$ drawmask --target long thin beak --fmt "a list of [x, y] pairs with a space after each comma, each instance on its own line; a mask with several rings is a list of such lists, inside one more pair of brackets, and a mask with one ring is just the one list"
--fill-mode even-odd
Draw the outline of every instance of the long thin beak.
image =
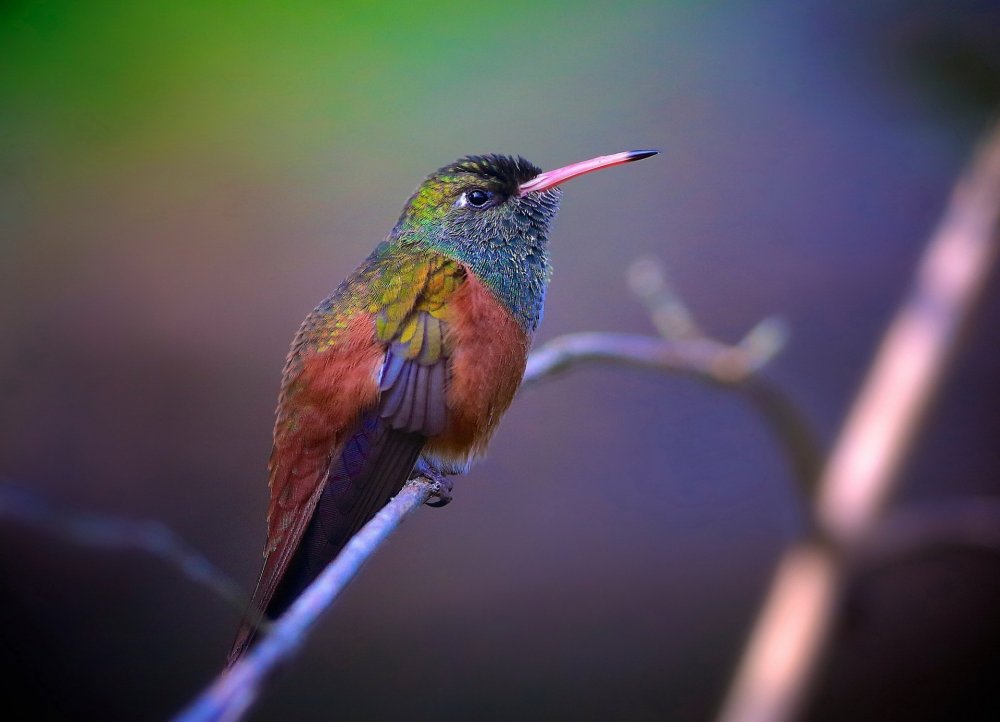
[[596, 157], [589, 160], [579, 162], [554, 170], [541, 173], [531, 180], [520, 185], [519, 194], [523, 196], [531, 192], [548, 190], [578, 176], [606, 168], [643, 159], [658, 154], [658, 150], [636, 150]]

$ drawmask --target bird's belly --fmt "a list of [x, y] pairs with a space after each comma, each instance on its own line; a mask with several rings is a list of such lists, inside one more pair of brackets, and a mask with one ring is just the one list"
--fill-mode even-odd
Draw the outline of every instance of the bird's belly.
[[448, 421], [442, 433], [429, 439], [425, 449], [425, 455], [453, 466], [463, 466], [471, 459], [482, 454], [502, 415], [510, 405], [523, 376], [530, 339], [511, 314], [482, 282], [470, 272], [465, 282], [449, 303], [446, 310], [447, 338], [450, 350], [448, 387], [446, 393]]

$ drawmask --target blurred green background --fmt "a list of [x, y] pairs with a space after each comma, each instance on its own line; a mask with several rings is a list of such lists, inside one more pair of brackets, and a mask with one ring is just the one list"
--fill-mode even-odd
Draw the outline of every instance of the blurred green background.
[[[831, 440], [977, 133], [987, 126], [1000, 98], [1000, 10], [995, 2], [928, 2], [392, 3], [291, 2], [5, 2], [0, 19], [0, 478], [71, 506], [163, 521], [249, 587], [257, 571], [266, 503], [265, 466], [281, 362], [298, 321], [387, 234], [409, 193], [427, 173], [465, 153], [516, 152], [545, 168], [628, 148], [660, 147], [660, 157], [569, 184], [551, 247], [556, 271], [539, 340], [576, 330], [651, 331], [650, 322], [625, 287], [624, 272], [638, 255], [656, 255], [708, 331], [732, 341], [765, 315], [780, 314], [792, 326], [791, 346], [768, 371]], [[612, 368], [588, 368], [523, 394], [505, 419], [487, 460], [458, 482], [452, 506], [419, 512], [365, 571], [254, 714], [257, 719], [707, 719], [716, 708], [779, 552], [802, 528], [782, 456], [742, 398], [692, 381]], [[15, 525], [0, 527], [0, 659], [4, 697], [28, 704], [34, 719], [163, 719], [179, 709], [219, 670], [239, 614], [159, 562], [134, 554], [95, 553]], [[950, 558], [909, 567], [869, 585], [823, 674], [809, 719], [942, 719], [970, 700], [995, 712], [1000, 579], [991, 561]], [[997, 492], [999, 300], [995, 284], [907, 478], [907, 499]]]

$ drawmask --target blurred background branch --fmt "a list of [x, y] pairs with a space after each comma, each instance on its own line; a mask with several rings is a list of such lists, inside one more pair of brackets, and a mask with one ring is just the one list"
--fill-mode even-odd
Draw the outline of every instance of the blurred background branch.
[[718, 354], [708, 366], [714, 373], [700, 375], [706, 381], [737, 387], [755, 406], [785, 454], [804, 505], [810, 503], [824, 452], [812, 428], [812, 424], [782, 390], [757, 373], [786, 346], [789, 334], [786, 323], [778, 317], [767, 317], [752, 327], [735, 346], [726, 346], [708, 338], [696, 322], [693, 314], [669, 282], [665, 269], [656, 259], [648, 257], [635, 261], [628, 272], [629, 284], [633, 293], [645, 303], [655, 326], [666, 341], [682, 340], [695, 345], [706, 344], [720, 347]]
[[921, 561], [933, 555], [955, 552], [981, 554], [995, 558], [1000, 557], [1000, 499], [985, 497], [946, 499], [909, 505], [889, 511], [864, 542], [851, 552], [849, 578], [865, 578], [900, 564]]
[[785, 348], [788, 338], [787, 326], [780, 318], [768, 317], [754, 325], [737, 344], [728, 344], [707, 336], [698, 325], [692, 312], [669, 283], [664, 268], [657, 259], [646, 257], [634, 262], [627, 273], [631, 291], [645, 304], [660, 336], [599, 332], [566, 334], [544, 344], [531, 354], [522, 387], [526, 387], [584, 363], [597, 362], [623, 365], [694, 376], [706, 382], [737, 389], [753, 404], [786, 455], [804, 506], [810, 504], [823, 453], [811, 424], [784, 392], [757, 373]]
[[[835, 618], [848, 569], [847, 560], [876, 533], [883, 509], [898, 482], [901, 469], [913, 446], [926, 411], [942, 381], [948, 360], [992, 270], [1000, 241], [1000, 131], [997, 125], [978, 150], [968, 170], [956, 185], [942, 222], [930, 240], [909, 295], [890, 326], [822, 474], [814, 511], [817, 521], [812, 535], [788, 550], [780, 562], [768, 597], [754, 628], [721, 714], [722, 722], [783, 722], [797, 718]], [[939, 534], [943, 527], [926, 523], [916, 529]], [[943, 524], [947, 532], [961, 531], [962, 525]], [[911, 548], [917, 543], [911, 537], [903, 547]]]
[[159, 521], [130, 519], [58, 506], [36, 493], [6, 482], [0, 485], [0, 518], [83, 546], [145, 553], [160, 559], [192, 581], [205, 587], [241, 613], [245, 609], [248, 598], [238, 583]]

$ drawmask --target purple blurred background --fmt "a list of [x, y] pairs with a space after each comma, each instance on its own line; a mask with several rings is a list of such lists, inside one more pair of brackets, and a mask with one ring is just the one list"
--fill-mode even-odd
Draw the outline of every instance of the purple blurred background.
[[[625, 271], [636, 256], [656, 256], [708, 332], [733, 342], [762, 317], [779, 314], [793, 330], [789, 347], [767, 371], [813, 421], [825, 442], [832, 440], [960, 170], [1000, 100], [1000, 7], [994, 2], [774, 2], [757, 3], [547, 3], [370, 5], [250, 2], [225, 10], [193, 4], [6, 2], [0, 17], [0, 478], [64, 505], [163, 522], [249, 587], [257, 574], [267, 496], [265, 466], [281, 364], [296, 324], [388, 232], [409, 192], [429, 171], [468, 152], [518, 152], [545, 168], [628, 148], [659, 147], [660, 157], [571, 183], [553, 235], [554, 276], [539, 341], [577, 330], [652, 331], [646, 312], [626, 290]], [[784, 458], [741, 396], [684, 379], [615, 368], [589, 367], [525, 392], [507, 415], [486, 460], [458, 482], [452, 506], [419, 512], [362, 573], [255, 713], [254, 719], [705, 720], [715, 713], [781, 549], [803, 529]], [[0, 679], [8, 705], [24, 701], [37, 719], [163, 719], [179, 709], [220, 669], [239, 613], [154, 558], [80, 548], [23, 526], [0, 522]], [[808, 719], [970, 719], [998, 713], [1000, 568], [994, 560], [955, 553], [901, 566], [864, 585], [820, 677]], [[998, 491], [1000, 299], [995, 279], [905, 477], [900, 503]]]

